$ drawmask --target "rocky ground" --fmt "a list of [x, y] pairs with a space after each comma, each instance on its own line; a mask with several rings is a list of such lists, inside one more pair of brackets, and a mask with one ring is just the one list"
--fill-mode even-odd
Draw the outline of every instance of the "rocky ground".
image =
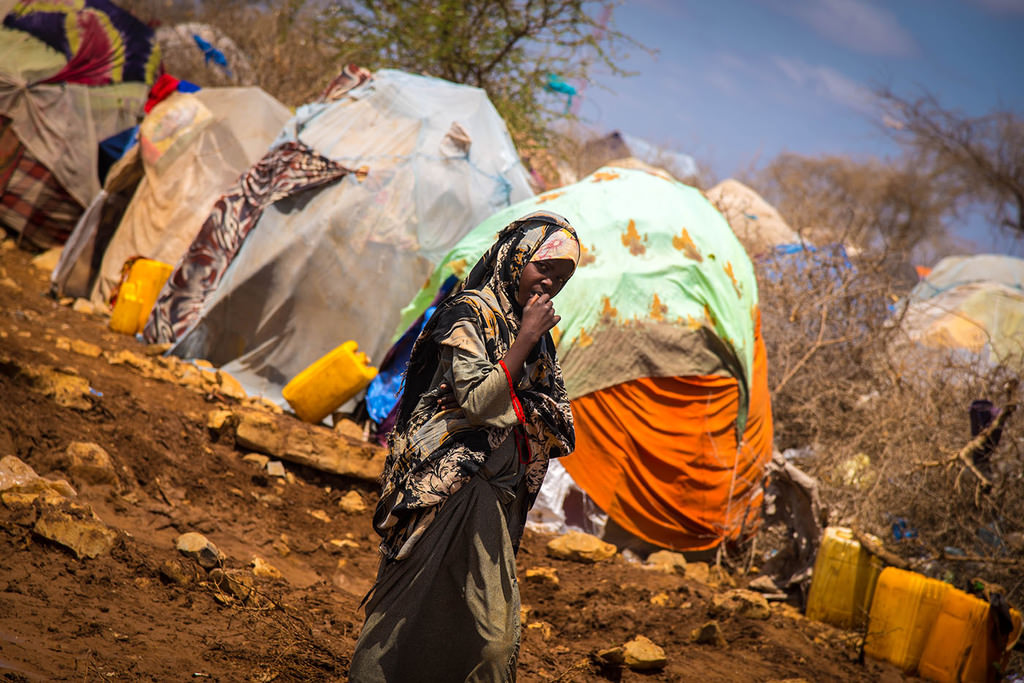
[[[343, 680], [363, 616], [357, 606], [376, 574], [376, 539], [370, 525], [381, 453], [361, 441], [360, 429], [313, 428], [239, 392], [230, 378], [208, 368], [161, 357], [161, 351], [107, 330], [106, 319], [83, 306], [47, 297], [48, 275], [8, 239], [0, 252], [0, 525], [0, 680], [145, 680], [302, 681]], [[527, 531], [519, 557], [524, 630], [519, 673], [521, 681], [649, 680], [662, 681], [902, 680], [895, 668], [860, 657], [860, 637], [804, 618], [796, 608], [744, 590], [756, 574], [737, 576], [700, 563], [646, 567], [617, 554], [607, 558], [554, 556], [548, 546], [553, 537]]]

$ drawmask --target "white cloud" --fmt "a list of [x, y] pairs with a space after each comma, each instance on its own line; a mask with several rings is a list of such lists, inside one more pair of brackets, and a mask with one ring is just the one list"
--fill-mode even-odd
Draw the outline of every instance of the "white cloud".
[[[917, 54], [919, 50], [917, 43], [911, 34], [903, 28], [893, 13], [862, 0], [766, 0], [766, 4], [781, 12], [795, 17], [810, 27], [820, 35], [836, 43], [865, 54], [902, 57]], [[1014, 0], [978, 0], [984, 2], [1009, 4]]]
[[787, 79], [801, 88], [839, 104], [861, 112], [870, 114], [877, 113], [877, 101], [871, 90], [845, 76], [831, 67], [808, 64], [798, 59], [776, 56], [771, 61]]

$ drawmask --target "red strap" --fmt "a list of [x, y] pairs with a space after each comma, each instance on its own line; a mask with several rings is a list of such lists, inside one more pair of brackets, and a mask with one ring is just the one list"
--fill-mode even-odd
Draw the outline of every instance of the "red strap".
[[[509, 388], [510, 396], [514, 412], [521, 425], [525, 425], [526, 420], [524, 411], [521, 403], [516, 393], [513, 381], [510, 373], [503, 360], [498, 362], [505, 374]], [[523, 432], [522, 427], [517, 425], [514, 429], [514, 434], [521, 464], [528, 464], [531, 459], [531, 455], [528, 440]]]

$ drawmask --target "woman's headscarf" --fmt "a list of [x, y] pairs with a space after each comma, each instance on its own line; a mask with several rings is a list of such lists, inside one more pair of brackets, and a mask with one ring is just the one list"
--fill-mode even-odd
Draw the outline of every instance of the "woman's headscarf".
[[383, 537], [381, 549], [387, 559], [402, 559], [430, 522], [441, 504], [480, 468], [490, 450], [512, 436], [514, 430], [521, 430], [530, 453], [525, 475], [530, 504], [540, 489], [550, 458], [565, 456], [574, 449], [574, 433], [570, 407], [550, 334], [545, 334], [527, 360], [524, 375], [515, 392], [523, 410], [523, 424], [507, 428], [473, 425], [466, 419], [438, 413], [434, 399], [440, 395], [439, 387], [433, 385], [442, 345], [456, 334], [456, 328], [469, 323], [479, 330], [488, 360], [496, 366], [504, 357], [520, 329], [522, 309], [517, 300], [519, 281], [526, 265], [542, 250], [550, 258], [566, 258], [578, 262], [579, 247], [575, 232], [564, 218], [549, 212], [535, 212], [507, 226], [465, 279], [440, 304], [420, 334], [412, 350], [382, 480], [382, 492], [374, 518], [374, 527]]

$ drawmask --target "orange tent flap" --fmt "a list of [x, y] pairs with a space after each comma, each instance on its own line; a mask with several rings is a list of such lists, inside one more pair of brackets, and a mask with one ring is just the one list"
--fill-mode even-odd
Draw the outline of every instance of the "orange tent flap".
[[717, 376], [642, 378], [588, 394], [572, 402], [576, 433], [576, 452], [561, 461], [575, 481], [615, 522], [634, 535], [656, 545], [681, 550], [697, 550], [715, 547], [722, 541], [754, 530], [760, 512], [763, 472], [772, 452], [772, 425], [763, 340], [756, 338], [749, 416], [742, 445], [737, 449], [735, 426], [740, 395], [734, 378]]

